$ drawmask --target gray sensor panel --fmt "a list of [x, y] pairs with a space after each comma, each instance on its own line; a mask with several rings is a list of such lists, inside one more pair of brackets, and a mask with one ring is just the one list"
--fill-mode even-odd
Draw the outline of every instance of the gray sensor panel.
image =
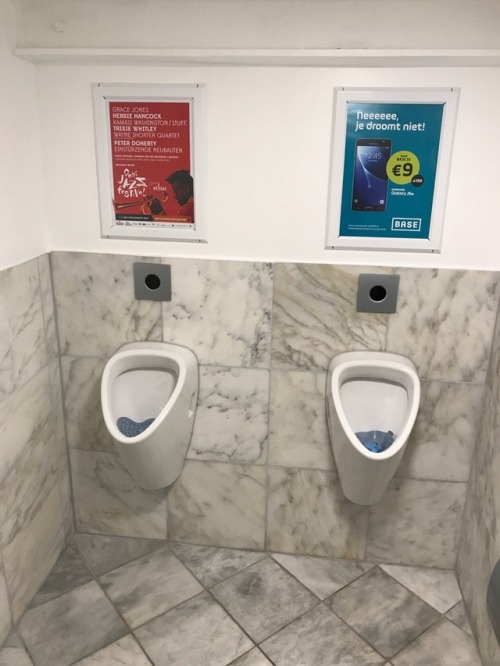
[[171, 301], [171, 265], [151, 263], [134, 263], [134, 276], [135, 298], [141, 300]]
[[357, 307], [357, 312], [388, 313], [396, 313], [399, 282], [399, 275], [369, 274], [360, 274], [358, 282]]

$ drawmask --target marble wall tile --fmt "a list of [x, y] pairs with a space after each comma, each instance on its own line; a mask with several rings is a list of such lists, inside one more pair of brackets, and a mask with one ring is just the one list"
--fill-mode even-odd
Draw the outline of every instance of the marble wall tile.
[[470, 507], [470, 509], [478, 521], [482, 515], [489, 530], [495, 531], [495, 507], [493, 493], [493, 471], [498, 438], [500, 434], [499, 427], [499, 416], [492, 391], [486, 386], [483, 408], [478, 427], [477, 442], [471, 462], [471, 467], [466, 500], [466, 507]]
[[[491, 408], [489, 415], [485, 410], [485, 416], [482, 435], [484, 442], [478, 452], [476, 464], [480, 475], [479, 480], [484, 482], [483, 510], [482, 514], [486, 527], [495, 541], [500, 545], [500, 458], [499, 441], [500, 435], [500, 405], [497, 404]], [[485, 420], [490, 416], [489, 421]]]
[[439, 482], [408, 479], [393, 479], [379, 503], [372, 506], [368, 526], [366, 553], [366, 559], [392, 563], [411, 564], [452, 569], [455, 565], [459, 535], [466, 488], [466, 483]]
[[0, 459], [0, 482], [4, 479], [29, 442], [35, 438], [35, 434], [42, 432], [46, 441], [50, 435], [50, 416], [51, 412], [50, 393], [48, 389], [48, 374], [45, 370], [36, 375], [17, 391], [10, 395], [8, 399], [0, 403], [0, 439], [2, 443], [2, 451]]
[[491, 389], [495, 398], [496, 403], [500, 404], [500, 304], [499, 304], [493, 335], [488, 373], [486, 382]]
[[269, 449], [268, 463], [271, 465], [300, 468], [312, 468], [335, 471], [335, 466], [327, 430], [325, 396], [326, 373], [322, 372], [272, 370], [271, 375], [270, 402]]
[[229, 461], [247, 463], [264, 463], [267, 455], [269, 388], [269, 371], [244, 368], [234, 368], [200, 367], [200, 387], [197, 410], [188, 457], [197, 460]]
[[67, 436], [69, 447], [78, 449], [115, 452], [114, 444], [104, 422], [101, 403], [101, 377], [107, 360], [95, 358], [62, 357], [61, 362], [63, 381]]
[[140, 261], [159, 263], [158, 259], [121, 255], [111, 255], [94, 253], [54, 252], [51, 256], [60, 348], [61, 355], [109, 358], [125, 342], [162, 339], [161, 322], [161, 302], [135, 299], [133, 281], [133, 263]]
[[417, 420], [407, 445], [403, 459], [397, 471], [398, 476], [426, 479], [430, 480], [469, 481], [471, 460], [479, 435], [478, 428], [484, 394], [484, 386], [471, 384], [449, 383], [434, 381], [423, 381], [420, 405]]
[[272, 551], [361, 559], [364, 555], [367, 521], [368, 515], [367, 509], [349, 502], [342, 493], [338, 480], [329, 472], [313, 470], [294, 470], [269, 467], [268, 471], [269, 477], [268, 503], [267, 548]]
[[[276, 268], [273, 316], [272, 367], [283, 369], [326, 369], [331, 357], [341, 352], [355, 350], [384, 350], [388, 315], [356, 312], [358, 273], [367, 272], [367, 268], [313, 264], [278, 264]], [[370, 272], [377, 273], [393, 272], [389, 269], [370, 268]]]
[[182, 541], [206, 545], [215, 545], [239, 548], [264, 549], [265, 515], [266, 473], [261, 466], [205, 462], [187, 461], [180, 477], [170, 489], [168, 497], [169, 519], [169, 538], [173, 541]]
[[421, 379], [436, 379], [447, 381], [485, 383], [499, 293], [499, 280], [498, 273], [483, 271], [466, 271], [435, 269], [398, 269], [400, 280], [397, 314], [390, 315], [387, 334], [387, 350], [408, 356], [416, 365]]
[[0, 645], [2, 645], [9, 634], [11, 630], [11, 618], [8, 594], [5, 578], [3, 572], [3, 566], [0, 566]]
[[163, 337], [165, 341], [181, 344], [192, 349], [202, 364], [228, 366], [270, 368], [270, 348], [273, 269], [272, 264], [251, 262], [184, 259], [164, 259], [163, 263], [171, 264], [172, 275], [172, 301], [163, 304]]
[[4, 398], [32, 377], [47, 364], [47, 347], [45, 335], [40, 284], [37, 259], [27, 262], [0, 272], [0, 309], [2, 316], [0, 326], [0, 399]]
[[[43, 371], [46, 380], [40, 384], [40, 390], [45, 389], [45, 395], [39, 393], [35, 403], [25, 404], [20, 416], [30, 422], [31, 428], [24, 433], [27, 437], [25, 444], [0, 486], [0, 522], [1, 528], [0, 543], [4, 546], [12, 541], [25, 522], [31, 520], [38, 511], [49, 493], [59, 480], [61, 458], [57, 449], [53, 428], [50, 394], [47, 384], [47, 372]], [[31, 412], [31, 408], [37, 408], [36, 412]], [[10, 430], [19, 422], [16, 420]]]
[[63, 519], [58, 488], [54, 487], [31, 520], [26, 519], [17, 533], [3, 548], [3, 552], [6, 580], [11, 600], [11, 608], [13, 620], [17, 621], [25, 610], [26, 606], [52, 568], [64, 546], [65, 537], [62, 525]]
[[122, 464], [117, 454], [100, 452], [73, 450], [70, 457], [73, 482], [76, 526], [78, 531], [92, 533], [145, 538], [165, 539], [167, 521], [165, 492], [161, 490], [145, 490], [138, 487]]
[[47, 349], [48, 361], [50, 362], [58, 359], [59, 355], [59, 351], [57, 335], [54, 298], [52, 286], [52, 281], [50, 261], [50, 254], [47, 253], [38, 257], [38, 268], [40, 283], [41, 299]]

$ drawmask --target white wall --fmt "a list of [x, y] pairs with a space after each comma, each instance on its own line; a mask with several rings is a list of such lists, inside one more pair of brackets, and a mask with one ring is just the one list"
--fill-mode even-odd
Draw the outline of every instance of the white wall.
[[[38, 67], [38, 91], [46, 165], [49, 222], [48, 237], [50, 249], [110, 252], [151, 255], [310, 262], [500, 269], [500, 217], [497, 197], [500, 172], [500, 137], [496, 120], [500, 106], [500, 68], [395, 69], [353, 69], [226, 67], [91, 66], [43, 65]], [[334, 86], [457, 86], [461, 93], [442, 249], [441, 255], [334, 250], [324, 250], [333, 94]], [[207, 103], [206, 116], [208, 165], [206, 177], [207, 191], [208, 244], [202, 245], [189, 243], [105, 240], [100, 238], [91, 95], [93, 81], [111, 82], [206, 83]]]
[[488, 49], [500, 48], [500, 2], [494, 0], [182, 0], [19, 0], [22, 19], [19, 24], [19, 44], [25, 46], [81, 47], [240, 48], [285, 48], [306, 49], [347, 48]]
[[6, 0], [0, 0], [0, 88], [1, 92], [0, 119], [0, 269], [12, 266], [37, 256], [47, 250], [44, 179], [44, 172], [41, 155], [41, 141], [34, 66], [11, 55], [15, 44], [15, 15], [11, 4]]

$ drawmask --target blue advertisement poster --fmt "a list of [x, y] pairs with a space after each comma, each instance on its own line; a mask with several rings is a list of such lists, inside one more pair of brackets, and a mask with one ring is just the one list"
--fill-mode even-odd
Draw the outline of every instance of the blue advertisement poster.
[[348, 102], [340, 225], [340, 236], [428, 239], [429, 237], [444, 107], [444, 103], [426, 103]]

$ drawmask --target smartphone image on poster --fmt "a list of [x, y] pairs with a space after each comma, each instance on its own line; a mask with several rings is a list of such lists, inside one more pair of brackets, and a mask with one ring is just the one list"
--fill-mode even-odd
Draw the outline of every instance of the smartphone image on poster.
[[360, 139], [356, 141], [354, 167], [352, 202], [352, 211], [373, 211], [377, 212], [384, 211], [386, 207], [388, 182], [388, 177], [386, 171], [386, 166], [391, 153], [391, 141], [387, 139]]

